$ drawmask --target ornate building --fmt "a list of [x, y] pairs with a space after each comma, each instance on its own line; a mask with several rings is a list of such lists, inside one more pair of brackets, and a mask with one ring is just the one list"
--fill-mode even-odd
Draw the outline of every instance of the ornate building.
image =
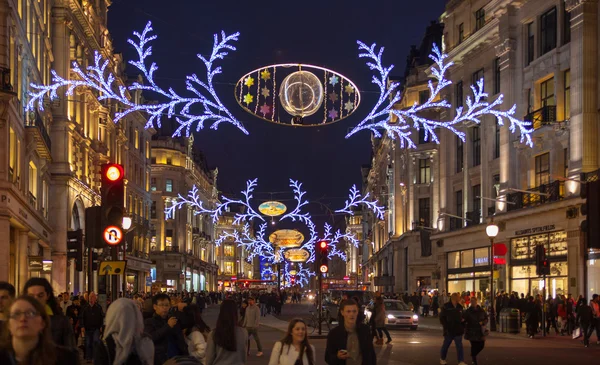
[[151, 142], [151, 160], [152, 166], [150, 188], [152, 195], [152, 203], [150, 208], [151, 230], [150, 238], [153, 281], [157, 281], [164, 288], [182, 291], [217, 290], [217, 269], [214, 243], [215, 229], [211, 219], [202, 215], [195, 215], [193, 209], [186, 206], [175, 212], [174, 216], [165, 221], [165, 209], [179, 194], [186, 196], [191, 188], [195, 185], [203, 205], [208, 209], [213, 209], [217, 202], [216, 182], [218, 169], [210, 170], [203, 156], [193, 151], [193, 138], [175, 138], [160, 136], [154, 136]]
[[[247, 260], [248, 256], [245, 248], [236, 246], [232, 239], [226, 239], [220, 246], [216, 248], [216, 258], [219, 269], [218, 276], [218, 291], [230, 291], [240, 289], [244, 286], [243, 279], [253, 279], [255, 271], [254, 265]], [[227, 211], [220, 217], [216, 227], [216, 237], [221, 236], [224, 232], [232, 233], [236, 230], [241, 231], [244, 226], [238, 225], [233, 225], [236, 212], [232, 211]]]

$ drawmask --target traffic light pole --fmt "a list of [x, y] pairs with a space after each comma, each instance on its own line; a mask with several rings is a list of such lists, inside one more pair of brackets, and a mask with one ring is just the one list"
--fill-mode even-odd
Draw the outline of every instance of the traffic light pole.
[[[118, 286], [118, 275], [112, 275], [110, 276], [111, 280], [111, 303], [117, 300], [118, 296], [117, 294]], [[118, 246], [112, 246], [111, 249], [111, 257], [113, 261], [117, 261], [118, 259]]]
[[322, 333], [322, 326], [321, 328], [322, 322], [322, 280], [323, 274], [319, 272], [318, 275], [318, 289], [319, 287], [318, 294], [318, 322], [319, 322], [318, 327], [318, 334], [321, 335]]
[[87, 272], [88, 280], [88, 293], [91, 293], [93, 290], [93, 249], [92, 247], [88, 247], [88, 268]]
[[542, 315], [543, 337], [547, 336], [546, 335], [546, 313], [545, 309], [546, 301], [546, 274], [542, 275], [544, 284], [542, 291]]

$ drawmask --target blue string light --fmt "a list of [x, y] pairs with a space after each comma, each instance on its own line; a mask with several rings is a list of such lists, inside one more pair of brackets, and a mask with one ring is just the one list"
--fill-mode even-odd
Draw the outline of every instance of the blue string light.
[[[152, 47], [148, 44], [156, 39], [149, 21], [142, 33], [134, 32], [135, 40], [129, 39], [128, 42], [137, 50], [138, 60], [128, 62], [141, 71], [148, 84], [143, 84], [136, 82], [129, 86], [124, 86], [108, 67], [110, 60], [104, 60], [98, 51], [95, 52], [94, 64], [83, 70], [77, 62], [73, 62], [72, 69], [79, 79], [69, 80], [62, 77], [52, 70], [52, 84], [46, 85], [31, 84], [30, 99], [27, 105], [27, 110], [32, 110], [37, 106], [40, 110], [44, 110], [43, 99], [48, 93], [51, 101], [58, 98], [58, 89], [66, 88], [66, 96], [72, 96], [75, 89], [79, 87], [87, 87], [99, 91], [98, 101], [112, 99], [124, 105], [124, 110], [115, 113], [114, 123], [133, 112], [140, 111], [147, 113], [149, 117], [145, 128], [161, 127], [161, 118], [166, 115], [170, 118], [174, 117], [179, 125], [172, 137], [180, 137], [184, 131], [186, 136], [190, 135], [191, 128], [196, 124], [196, 131], [203, 129], [206, 122], [212, 121], [210, 128], [216, 130], [221, 123], [230, 123], [246, 134], [249, 133], [222, 103], [214, 88], [213, 78], [222, 72], [221, 66], [213, 67], [216, 61], [224, 59], [228, 52], [237, 50], [231, 43], [238, 40], [239, 33], [228, 35], [222, 31], [220, 35], [215, 34], [212, 52], [209, 59], [198, 53], [198, 58], [204, 63], [206, 70], [206, 82], [201, 81], [195, 73], [186, 77], [186, 89], [194, 95], [190, 97], [179, 96], [172, 88], [163, 89], [155, 82], [154, 74], [158, 67], [155, 62], [147, 63], [148, 57], [152, 55]], [[153, 92], [168, 101], [154, 104], [140, 104], [130, 98], [131, 92], [138, 90]], [[190, 110], [194, 106], [199, 106], [204, 110], [199, 114]]]
[[[376, 53], [376, 43], [369, 46], [358, 40], [359, 58], [367, 58], [367, 66], [378, 75], [373, 75], [372, 82], [379, 87], [380, 95], [371, 112], [355, 127], [346, 135], [346, 139], [362, 130], [369, 130], [377, 137], [382, 137], [381, 130], [385, 131], [391, 139], [399, 139], [401, 147], [417, 148], [411, 138], [411, 127], [408, 123], [412, 121], [412, 128], [418, 130], [423, 128], [425, 141], [432, 141], [439, 144], [439, 139], [434, 129], [439, 127], [448, 129], [458, 136], [464, 143], [465, 133], [455, 129], [467, 120], [480, 124], [480, 118], [486, 115], [491, 115], [496, 118], [498, 125], [503, 126], [506, 119], [510, 122], [509, 129], [513, 134], [519, 129], [521, 143], [525, 142], [528, 146], [533, 147], [531, 122], [520, 120], [514, 117], [516, 110], [516, 104], [506, 111], [495, 109], [503, 103], [503, 95], [499, 95], [491, 104], [486, 101], [488, 94], [484, 92], [483, 78], [471, 86], [473, 93], [473, 100], [470, 96], [465, 100], [466, 108], [460, 107], [456, 108], [455, 117], [449, 121], [441, 121], [424, 118], [418, 114], [428, 109], [451, 109], [452, 105], [445, 100], [435, 101], [441, 90], [453, 83], [445, 78], [445, 74], [454, 62], [443, 62], [448, 56], [440, 51], [437, 45], [433, 44], [433, 53], [429, 56], [436, 64], [430, 68], [433, 78], [437, 81], [436, 85], [429, 79], [428, 86], [430, 93], [428, 100], [421, 104], [415, 103], [410, 108], [402, 110], [392, 108], [402, 98], [398, 89], [399, 83], [393, 82], [388, 85], [388, 77], [394, 65], [386, 67], [382, 64], [383, 46]], [[393, 113], [397, 120], [390, 118]]]

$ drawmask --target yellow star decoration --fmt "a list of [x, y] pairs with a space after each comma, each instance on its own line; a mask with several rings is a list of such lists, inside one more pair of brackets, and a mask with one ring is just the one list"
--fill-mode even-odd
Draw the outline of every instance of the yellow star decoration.
[[260, 73], [261, 79], [265, 80], [269, 80], [271, 76], [271, 75], [268, 69], [265, 69]]
[[252, 95], [249, 93], [248, 93], [244, 96], [243, 100], [245, 104], [246, 103], [248, 105], [253, 102], [253, 95]]
[[250, 86], [254, 85], [254, 78], [250, 76], [249, 76], [244, 80], [244, 84], [249, 87], [252, 87]]
[[350, 95], [354, 93], [354, 87], [353, 89], [352, 85], [349, 84], [345, 86], [345, 92]]

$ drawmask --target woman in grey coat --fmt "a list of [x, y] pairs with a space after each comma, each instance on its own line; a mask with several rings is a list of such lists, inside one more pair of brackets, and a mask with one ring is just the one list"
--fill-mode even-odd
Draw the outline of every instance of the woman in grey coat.
[[227, 299], [222, 302], [219, 314], [215, 328], [208, 337], [205, 362], [206, 365], [237, 365], [246, 363], [247, 355], [247, 346], [248, 334], [243, 328], [239, 326], [237, 305], [233, 300]]
[[465, 323], [465, 339], [470, 341], [471, 345], [471, 356], [474, 365], [477, 365], [477, 355], [483, 350], [485, 343], [485, 339], [487, 332], [486, 327], [485, 327], [488, 321], [488, 316], [484, 309], [478, 305], [478, 301], [476, 297], [472, 297], [470, 303], [470, 307], [464, 312], [463, 316]]

